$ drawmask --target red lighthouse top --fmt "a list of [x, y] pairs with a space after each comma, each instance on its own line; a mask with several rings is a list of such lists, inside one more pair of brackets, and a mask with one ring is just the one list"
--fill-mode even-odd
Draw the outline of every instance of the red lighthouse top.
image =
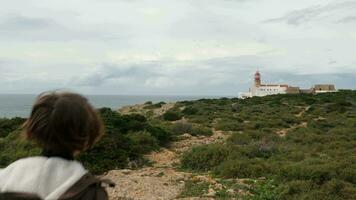
[[255, 74], [255, 86], [260, 86], [261, 84], [261, 76], [258, 70], [257, 70]]
[[257, 70], [255, 74], [255, 80], [257, 80], [261, 78], [261, 76], [258, 70]]
[[257, 70], [255, 74], [255, 76], [260, 76], [260, 74], [258, 70]]

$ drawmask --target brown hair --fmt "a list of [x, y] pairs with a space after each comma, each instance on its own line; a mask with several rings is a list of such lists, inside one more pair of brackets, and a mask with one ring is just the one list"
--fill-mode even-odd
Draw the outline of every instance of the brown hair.
[[81, 95], [69, 92], [51, 91], [53, 92], [46, 92], [39, 95], [32, 109], [31, 115], [24, 125], [24, 131], [25, 135], [28, 139], [33, 140], [46, 150], [57, 152], [73, 153], [77, 151], [84, 151], [93, 146], [98, 139], [103, 135], [103, 127], [102, 122], [95, 110], [89, 103], [87, 99]]

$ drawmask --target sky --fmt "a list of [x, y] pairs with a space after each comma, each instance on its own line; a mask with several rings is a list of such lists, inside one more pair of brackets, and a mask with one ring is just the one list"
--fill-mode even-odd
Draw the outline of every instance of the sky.
[[87, 94], [169, 95], [225, 95], [234, 96], [249, 89], [255, 70], [261, 71], [263, 83], [280, 83], [307, 88], [320, 83], [333, 83], [338, 88], [356, 89], [356, 0], [178, 0], [25, 0], [0, 0], [0, 93], [37, 93], [54, 89], [68, 89]]

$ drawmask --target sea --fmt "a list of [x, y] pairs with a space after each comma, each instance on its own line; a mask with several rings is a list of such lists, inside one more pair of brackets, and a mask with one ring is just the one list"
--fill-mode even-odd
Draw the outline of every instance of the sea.
[[[141, 104], [151, 100], [153, 103], [162, 102], [173, 102], [189, 100], [196, 100], [206, 98], [220, 98], [220, 96], [162, 96], [154, 95], [150, 96], [140, 95], [85, 95], [93, 106], [97, 108], [108, 107], [116, 110], [124, 106], [139, 104]], [[37, 96], [33, 94], [0, 94], [0, 118], [5, 118], [22, 117], [27, 118], [30, 114], [32, 106]]]

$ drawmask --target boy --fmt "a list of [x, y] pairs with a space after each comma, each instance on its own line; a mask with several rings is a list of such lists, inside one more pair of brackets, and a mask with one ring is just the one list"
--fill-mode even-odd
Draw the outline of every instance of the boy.
[[103, 127], [102, 122], [92, 106], [89, 103], [86, 98], [78, 94], [66, 92], [47, 92], [39, 95], [32, 109], [31, 115], [24, 125], [24, 133], [27, 139], [35, 141], [43, 150], [41, 156], [24, 158], [16, 161], [4, 169], [0, 170], [0, 199], [42, 199], [46, 200], [65, 199], [87, 199], [104, 200], [108, 199], [107, 193], [101, 185], [108, 181], [102, 181], [91, 175], [85, 170], [81, 163], [74, 160], [74, 156], [90, 148], [99, 140], [103, 133]]

